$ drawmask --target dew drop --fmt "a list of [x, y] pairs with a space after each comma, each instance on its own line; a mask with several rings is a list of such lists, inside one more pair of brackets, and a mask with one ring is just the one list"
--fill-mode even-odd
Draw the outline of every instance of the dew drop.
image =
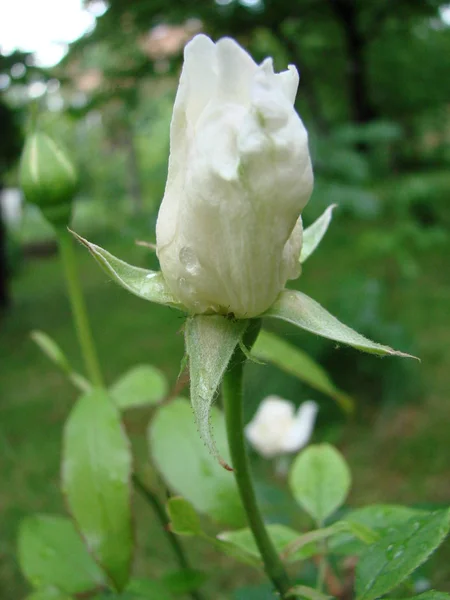
[[199, 263], [197, 258], [193, 250], [187, 246], [181, 248], [179, 255], [180, 261], [183, 265], [188, 273], [194, 275], [198, 272], [199, 268]]
[[393, 558], [396, 559], [400, 558], [401, 557], [403, 553], [403, 549], [398, 549], [396, 553], [394, 554]]
[[388, 560], [392, 560], [394, 556], [394, 551], [395, 549], [393, 544], [391, 544], [387, 547], [386, 552], [387, 561]]

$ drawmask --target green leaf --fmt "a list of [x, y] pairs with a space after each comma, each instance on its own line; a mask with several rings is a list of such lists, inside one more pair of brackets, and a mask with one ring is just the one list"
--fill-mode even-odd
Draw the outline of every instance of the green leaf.
[[189, 357], [190, 373], [190, 397], [198, 429], [199, 434], [211, 453], [226, 469], [232, 470], [220, 456], [213, 437], [210, 422], [210, 411], [221, 381], [235, 349], [249, 324], [248, 320], [234, 320], [218, 315], [207, 316], [197, 315], [187, 320], [185, 330], [186, 351]]
[[156, 581], [145, 579], [133, 579], [127, 587], [124, 595], [123, 593], [123, 600], [142, 600], [146, 599], [157, 600], [172, 600], [173, 597], [163, 581]]
[[63, 592], [61, 592], [53, 588], [48, 588], [39, 590], [26, 597], [26, 600], [73, 600], [71, 596], [69, 596]]
[[320, 524], [343, 504], [349, 491], [351, 483], [351, 477], [349, 469], [342, 455], [334, 448], [326, 443], [319, 445], [312, 445], [299, 453], [292, 466], [289, 479], [290, 486], [296, 500], [315, 521]]
[[280, 552], [282, 558], [293, 562], [306, 559], [320, 552], [319, 547], [316, 542], [329, 538], [339, 532], [346, 529], [341, 523], [337, 523], [329, 527], [314, 530], [301, 535], [297, 533], [297, 537], [291, 542], [286, 545]]
[[389, 529], [384, 537], [368, 548], [359, 560], [356, 571], [355, 589], [358, 600], [373, 600], [385, 594], [398, 585], [418, 567], [427, 560], [430, 555], [442, 542], [448, 533], [450, 526], [450, 510], [444, 510], [417, 516], [406, 522], [403, 526]]
[[[233, 545], [248, 554], [256, 558], [260, 559], [260, 553], [255, 541], [253, 534], [249, 528], [245, 528], [239, 530], [222, 532], [217, 536], [219, 540]], [[269, 524], [265, 527], [277, 551], [280, 555], [288, 546], [298, 539], [300, 533], [282, 524]], [[307, 556], [313, 555], [314, 553]]]
[[300, 263], [304, 263], [317, 248], [325, 234], [328, 228], [332, 218], [332, 211], [338, 205], [334, 204], [327, 208], [324, 212], [314, 223], [304, 230], [303, 235], [303, 240], [300, 258]]
[[157, 404], [163, 400], [169, 390], [167, 380], [160, 370], [150, 365], [137, 365], [128, 371], [117, 380], [110, 388], [109, 393], [117, 407], [122, 410], [141, 406]]
[[321, 336], [353, 347], [366, 352], [381, 355], [393, 355], [412, 358], [417, 358], [404, 353], [371, 341], [342, 323], [311, 298], [301, 292], [293, 290], [283, 290], [276, 301], [262, 316], [271, 317], [284, 320], [310, 332]]
[[301, 585], [297, 585], [288, 592], [287, 597], [303, 598], [309, 600], [328, 600], [332, 597], [321, 592], [313, 588], [307, 586]]
[[391, 527], [395, 527], [408, 521], [417, 516], [428, 514], [427, 511], [400, 505], [380, 504], [376, 504], [353, 510], [345, 515], [345, 520], [360, 524], [362, 524], [377, 530], [382, 530]]
[[163, 578], [163, 582], [166, 588], [172, 593], [176, 595], [186, 594], [196, 590], [202, 586], [208, 578], [204, 572], [192, 569], [181, 569], [166, 574]]
[[98, 595], [89, 600], [173, 600], [173, 596], [168, 592], [162, 584], [157, 581], [138, 580], [138, 584], [146, 584], [141, 587], [139, 587], [135, 590], [128, 590], [122, 593], [118, 594], [105, 593]]
[[259, 335], [251, 352], [261, 359], [274, 364], [287, 373], [293, 375], [317, 390], [328, 395], [336, 400], [344, 411], [349, 412], [353, 410], [354, 403], [351, 397], [336, 387], [324, 369], [312, 359], [304, 352], [275, 334], [262, 330]]
[[181, 497], [171, 497], [167, 503], [167, 511], [171, 521], [171, 528], [173, 532], [182, 535], [193, 536], [200, 535], [202, 531], [200, 520], [194, 508], [188, 501]]
[[208, 538], [208, 541], [218, 550], [222, 552], [226, 555], [242, 563], [256, 568], [261, 569], [263, 565], [261, 559], [255, 555], [246, 551], [244, 548], [232, 543], [213, 538]]
[[[199, 437], [190, 405], [187, 400], [179, 398], [159, 408], [149, 427], [149, 437], [150, 453], [159, 471], [170, 488], [191, 502], [195, 509], [228, 526], [235, 527], [242, 526], [246, 521], [235, 480], [231, 473], [223, 469], [209, 452]], [[214, 406], [211, 411], [211, 424], [214, 429], [217, 444], [220, 454], [228, 459], [229, 455], [223, 414]]]
[[272, 585], [268, 583], [256, 586], [248, 586], [242, 587], [234, 591], [232, 598], [234, 600], [275, 600], [279, 598], [274, 591]]
[[[358, 528], [365, 527], [379, 536], [387, 529], [391, 527], [397, 528], [415, 516], [420, 516], [426, 514], [425, 511], [398, 505], [372, 505], [351, 511], [345, 515], [345, 521], [349, 526]], [[366, 544], [356, 539], [354, 535], [347, 533], [342, 533], [337, 535], [330, 540], [329, 547], [332, 552], [336, 554], [351, 555], [359, 555], [365, 551]]]
[[72, 231], [73, 236], [88, 249], [97, 262], [108, 275], [117, 283], [133, 294], [139, 297], [149, 301], [170, 306], [187, 312], [187, 309], [173, 296], [168, 287], [161, 272], [157, 272], [133, 266], [119, 259], [100, 247], [88, 241]]
[[420, 594], [407, 599], [400, 599], [403, 600], [450, 600], [450, 594], [445, 593], [432, 590], [428, 591]]
[[67, 594], [76, 594], [95, 589], [105, 583], [105, 579], [100, 569], [89, 554], [74, 526], [70, 520], [59, 516], [43, 515], [36, 515], [25, 518], [20, 525], [18, 539], [18, 556], [21, 569], [26, 578], [34, 588], [53, 587]]
[[363, 524], [345, 520], [337, 523], [342, 523], [343, 529], [347, 529], [354, 537], [361, 541], [365, 544], [372, 544], [380, 538], [379, 534], [372, 529]]
[[69, 508], [90, 550], [120, 592], [128, 581], [133, 545], [131, 526], [130, 493], [131, 459], [129, 443], [120, 421], [120, 414], [105, 391], [96, 389], [80, 398], [68, 418], [64, 431], [62, 473], [62, 484]]
[[372, 543], [377, 540], [379, 536], [371, 529], [362, 525], [344, 521], [339, 521], [330, 526], [325, 528], [317, 529], [301, 535], [283, 549], [281, 553], [282, 558], [286, 559], [292, 562], [305, 559], [320, 553], [320, 549], [316, 542], [326, 539], [332, 540], [342, 532], [349, 532], [348, 538], [356, 538], [366, 544]]
[[91, 386], [88, 380], [87, 380], [80, 374], [74, 371], [62, 349], [59, 346], [49, 335], [41, 331], [36, 330], [31, 332], [30, 337], [38, 346], [41, 350], [56, 366], [62, 370], [73, 384], [76, 387], [82, 392], [86, 392], [90, 390]]
[[[329, 527], [312, 531], [302, 534], [282, 524], [269, 524], [266, 526], [270, 537], [277, 551], [282, 559], [288, 562], [294, 562], [308, 559], [320, 553], [320, 547], [318, 542], [336, 535], [342, 531], [347, 531], [351, 530], [347, 523], [340, 521]], [[260, 553], [250, 529], [245, 528], [240, 530], [222, 532], [218, 535], [218, 539], [233, 545], [253, 557], [260, 559]]]

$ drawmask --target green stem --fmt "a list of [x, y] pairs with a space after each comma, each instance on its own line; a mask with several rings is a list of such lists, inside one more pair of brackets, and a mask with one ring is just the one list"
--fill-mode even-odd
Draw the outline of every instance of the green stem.
[[[156, 515], [159, 520], [176, 557], [179, 565], [183, 569], [189, 569], [190, 567], [189, 563], [183, 548], [180, 543], [176, 535], [169, 529], [170, 521], [167, 515], [163, 504], [157, 495], [152, 492], [142, 481], [136, 474], [133, 474], [133, 483], [137, 489], [145, 499], [152, 507]], [[192, 600], [202, 600], [201, 594], [196, 591], [191, 592]]]
[[[291, 587], [288, 576], [284, 567], [269, 536], [257, 503], [256, 496], [252, 480], [248, 456], [246, 450], [244, 436], [243, 407], [243, 370], [246, 358], [239, 345], [234, 353], [224, 377], [223, 384], [223, 397], [228, 440], [234, 473], [249, 525], [254, 537], [264, 563], [266, 573], [283, 599]], [[246, 348], [250, 349], [255, 341], [261, 326], [261, 320], [253, 320], [247, 330], [243, 341]]]
[[92, 384], [99, 387], [103, 387], [103, 379], [97, 354], [88, 320], [86, 308], [78, 274], [74, 249], [74, 243], [72, 237], [65, 228], [57, 228], [56, 232], [63, 266], [66, 278], [68, 292], [70, 301], [76, 330], [87, 372]]
[[324, 588], [326, 568], [327, 568], [326, 555], [325, 556], [326, 550], [322, 546], [322, 552], [320, 556], [317, 575], [317, 582], [316, 587], [318, 592], [323, 592]]

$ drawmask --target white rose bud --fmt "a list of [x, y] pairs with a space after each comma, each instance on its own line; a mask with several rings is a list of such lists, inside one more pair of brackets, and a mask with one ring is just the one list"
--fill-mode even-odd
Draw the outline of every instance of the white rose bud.
[[271, 306], [288, 279], [296, 278], [300, 273], [299, 259], [302, 241], [302, 225], [300, 215], [311, 194], [313, 179], [305, 127], [293, 107], [299, 80], [295, 66], [279, 74], [274, 73], [272, 59], [268, 58], [259, 66], [233, 39], [223, 38], [215, 44], [205, 35], [197, 35], [185, 48], [183, 67], [172, 116], [168, 179], [156, 226], [157, 250], [163, 275], [172, 293], [193, 313], [232, 313], [239, 318], [250, 318], [261, 314]]
[[301, 404], [296, 414], [294, 403], [274, 395], [265, 398], [261, 403], [252, 421], [246, 426], [245, 431], [246, 436], [251, 445], [264, 457], [269, 458], [283, 454], [295, 452], [299, 450], [308, 443], [312, 434], [318, 409], [318, 404], [311, 400], [306, 401]]

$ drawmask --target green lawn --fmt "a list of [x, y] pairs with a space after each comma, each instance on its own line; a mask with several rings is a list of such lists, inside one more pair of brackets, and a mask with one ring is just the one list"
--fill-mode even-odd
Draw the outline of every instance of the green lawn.
[[[352, 324], [347, 317], [348, 308], [341, 304], [342, 282], [352, 273], [388, 281], [386, 311], [389, 319], [404, 326], [411, 336], [422, 362], [410, 365], [410, 374], [423, 384], [417, 391], [415, 402], [372, 400], [373, 390], [353, 384], [351, 371], [346, 371], [338, 384], [357, 395], [357, 418], [347, 422], [340, 418], [328, 424], [325, 407], [315, 439], [333, 439], [344, 452], [353, 470], [354, 483], [350, 501], [354, 506], [366, 502], [448, 503], [450, 498], [449, 391], [450, 338], [449, 327], [450, 274], [448, 270], [449, 241], [442, 247], [423, 251], [418, 258], [420, 273], [415, 279], [401, 279], [390, 257], [373, 260], [366, 254], [356, 251], [364, 233], [381, 231], [376, 225], [351, 222], [345, 227], [342, 222], [331, 229], [320, 250], [306, 265], [300, 283], [303, 290]], [[82, 367], [57, 258], [26, 259], [13, 282], [14, 305], [0, 322], [0, 475], [1, 479], [0, 598], [7, 600], [25, 597], [27, 586], [18, 570], [15, 543], [18, 524], [23, 516], [36, 512], [64, 512], [64, 505], [59, 488], [59, 456], [62, 426], [76, 395], [73, 389], [42, 355], [29, 339], [29, 331], [35, 328], [44, 330], [57, 340], [78, 369]], [[88, 305], [107, 381], [112, 382], [115, 376], [138, 362], [150, 362], [161, 368], [173, 382], [176, 378], [183, 352], [182, 317], [178, 312], [146, 303], [128, 294], [107, 280], [86, 251], [79, 247], [77, 253]], [[136, 569], [141, 574], [159, 575], [174, 564], [168, 547], [149, 509], [136, 498], [138, 554]], [[214, 565], [214, 574], [206, 589], [207, 597], [216, 600], [230, 598], [230, 590], [244, 583], [258, 582], [258, 576], [228, 559], [213, 553], [201, 543], [190, 543], [194, 562], [200, 566]], [[151, 265], [147, 250], [133, 246], [131, 236], [120, 236], [111, 232], [92, 238], [130, 262]], [[450, 590], [449, 545], [441, 549], [426, 571], [437, 588]], [[301, 390], [302, 398], [316, 396], [289, 379], [278, 376], [267, 380], [269, 385], [279, 384], [282, 390]], [[283, 328], [292, 339], [317, 352], [317, 340], [308, 336], [297, 336], [292, 329]], [[129, 424], [138, 447], [143, 447], [144, 426], [130, 419]], [[344, 350], [335, 350], [348, 361], [354, 360], [355, 370], [362, 369], [360, 355]], [[394, 359], [371, 359], [381, 373]], [[261, 399], [263, 391], [256, 386], [250, 407]], [[397, 396], [394, 377], [390, 397]], [[367, 299], [362, 295], [356, 302], [363, 307]], [[406, 388], [399, 386], [398, 395]]]

